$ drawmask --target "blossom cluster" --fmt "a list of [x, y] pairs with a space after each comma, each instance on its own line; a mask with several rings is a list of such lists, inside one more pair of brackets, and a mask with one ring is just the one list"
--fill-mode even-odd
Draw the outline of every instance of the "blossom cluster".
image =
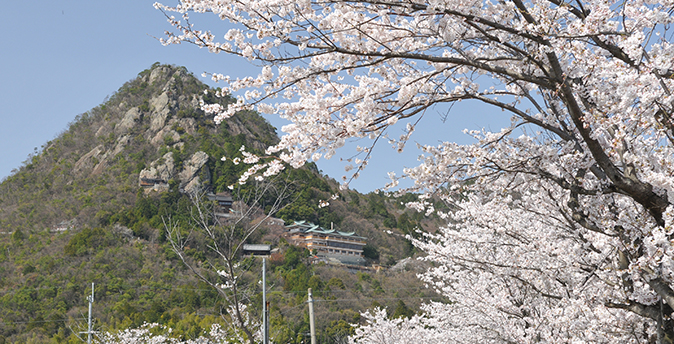
[[171, 336], [172, 329], [163, 325], [155, 323], [146, 323], [138, 328], [132, 329], [128, 329], [116, 332], [104, 332], [99, 334], [96, 343], [105, 344], [134, 344], [138, 343], [157, 344], [201, 344], [230, 343], [238, 339], [230, 333], [224, 330], [217, 324], [213, 324], [208, 334], [194, 339], [181, 340]]

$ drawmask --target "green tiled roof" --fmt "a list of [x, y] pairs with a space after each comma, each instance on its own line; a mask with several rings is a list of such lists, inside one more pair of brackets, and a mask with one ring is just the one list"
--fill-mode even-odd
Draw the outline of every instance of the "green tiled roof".
[[298, 229], [302, 231], [307, 233], [328, 234], [357, 238], [361, 239], [365, 239], [367, 238], [355, 235], [355, 232], [344, 232], [332, 229], [325, 229], [319, 226], [309, 222], [303, 221], [295, 221], [293, 224], [286, 226], [289, 230]]

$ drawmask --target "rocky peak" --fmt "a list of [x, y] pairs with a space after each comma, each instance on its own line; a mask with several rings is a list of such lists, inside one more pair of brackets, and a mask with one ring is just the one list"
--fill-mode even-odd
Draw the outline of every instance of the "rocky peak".
[[150, 73], [148, 77], [148, 82], [149, 84], [153, 84], [158, 81], [165, 81], [175, 70], [175, 69], [168, 66], [162, 65], [158, 65], [160, 66], [153, 66]]
[[[138, 78], [129, 82], [117, 92], [109, 102], [101, 106], [95, 120], [91, 121], [93, 137], [86, 141], [96, 143], [80, 145], [74, 155], [76, 159], [72, 166], [73, 176], [82, 177], [104, 175], [111, 172], [117, 161], [125, 161], [135, 168], [138, 184], [149, 190], [167, 190], [169, 181], [176, 180], [181, 191], [191, 193], [196, 192], [213, 181], [208, 165], [209, 155], [203, 151], [197, 151], [196, 143], [201, 135], [217, 135], [217, 131], [226, 130], [230, 136], [246, 136], [246, 146], [261, 150], [276, 140], [273, 129], [266, 121], [251, 114], [236, 116], [219, 127], [215, 126], [210, 118], [205, 117], [199, 107], [199, 101], [206, 87], [183, 68], [158, 64], [140, 73]], [[225, 106], [227, 99], [220, 99]], [[138, 161], [140, 157], [147, 161]]]

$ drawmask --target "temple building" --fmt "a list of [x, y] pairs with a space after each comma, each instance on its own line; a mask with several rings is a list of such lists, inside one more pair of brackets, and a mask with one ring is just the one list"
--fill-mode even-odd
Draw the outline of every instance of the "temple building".
[[355, 232], [344, 232], [336, 230], [331, 225], [331, 229], [325, 229], [315, 224], [304, 221], [295, 221], [293, 224], [286, 226], [287, 230], [286, 237], [289, 243], [298, 246], [305, 247], [311, 251], [317, 258], [327, 259], [335, 259], [344, 264], [360, 265], [365, 263], [363, 252], [363, 248], [366, 244], [366, 238], [355, 235]]
[[219, 193], [217, 194], [209, 193], [205, 196], [211, 201], [215, 201], [213, 212], [215, 217], [219, 219], [224, 218], [229, 218], [231, 215], [233, 203], [233, 198], [229, 194], [225, 193]]

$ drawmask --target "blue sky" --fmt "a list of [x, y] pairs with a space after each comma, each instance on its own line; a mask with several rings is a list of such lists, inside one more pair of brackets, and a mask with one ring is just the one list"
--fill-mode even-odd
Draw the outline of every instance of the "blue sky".
[[[160, 37], [170, 27], [162, 13], [153, 8], [154, 0], [123, 0], [113, 1], [79, 0], [53, 0], [47, 1], [23, 0], [3, 3], [3, 19], [0, 23], [2, 50], [0, 68], [2, 79], [0, 86], [0, 180], [9, 175], [34, 151], [63, 131], [76, 116], [98, 105], [126, 82], [136, 77], [139, 72], [150, 67], [155, 62], [184, 66], [205, 82], [214, 85], [200, 75], [204, 72], [217, 72], [234, 76], [257, 75], [257, 68], [246, 60], [223, 54], [213, 54], [188, 44], [164, 47], [153, 37]], [[460, 103], [445, 121], [436, 113], [427, 114], [412, 141], [434, 145], [443, 139], [467, 144], [471, 140], [460, 132], [465, 128], [478, 129], [490, 122], [496, 131], [501, 124], [510, 122], [507, 115], [493, 110], [488, 114], [479, 113], [485, 110]], [[362, 192], [369, 192], [387, 183], [386, 172], [395, 170], [399, 176], [403, 166], [414, 166], [418, 154], [413, 148], [402, 154], [395, 153], [385, 142], [375, 150], [375, 156], [366, 171], [350, 186]], [[336, 157], [329, 161], [320, 160], [317, 165], [326, 174], [338, 180], [344, 175], [343, 163]], [[206, 25], [212, 29], [219, 27], [225, 32], [225, 23], [209, 18]], [[353, 155], [353, 143], [340, 152], [343, 158]], [[269, 119], [275, 125], [280, 125], [279, 120]], [[393, 132], [393, 137], [399, 136], [402, 132]]]

